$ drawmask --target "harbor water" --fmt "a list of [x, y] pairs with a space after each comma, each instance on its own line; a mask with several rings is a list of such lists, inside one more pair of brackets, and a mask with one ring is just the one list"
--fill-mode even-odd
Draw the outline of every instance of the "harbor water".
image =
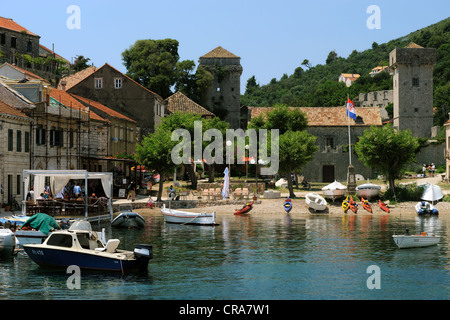
[[[158, 210], [148, 210], [146, 228], [138, 230], [111, 229], [109, 222], [93, 223], [93, 229], [98, 230], [105, 227], [107, 238], [117, 238], [121, 240], [119, 248], [132, 250], [136, 243], [152, 244], [154, 257], [149, 264], [148, 273], [123, 275], [119, 274], [81, 271], [79, 288], [71, 288], [69, 284], [70, 273], [61, 270], [43, 269], [38, 266], [22, 251], [10, 259], [0, 262], [0, 298], [4, 300], [96, 300], [256, 300], [305, 300], [316, 299], [337, 300], [357, 299], [404, 300], [429, 299], [448, 300], [450, 290], [449, 221], [445, 213], [438, 217], [420, 217], [416, 216], [396, 217], [387, 215], [353, 214], [342, 215], [316, 214], [300, 216], [281, 213], [261, 216], [246, 216], [222, 215], [217, 218], [218, 226], [175, 225], [165, 223]], [[404, 232], [405, 227], [409, 228], [411, 233], [426, 231], [442, 236], [440, 244], [432, 247], [408, 249], [398, 249], [392, 239], [392, 234]]]

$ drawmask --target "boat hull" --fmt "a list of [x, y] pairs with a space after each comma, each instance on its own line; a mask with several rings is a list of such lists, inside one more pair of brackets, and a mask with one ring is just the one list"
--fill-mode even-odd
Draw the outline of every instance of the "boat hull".
[[305, 199], [306, 203], [309, 207], [315, 211], [323, 211], [327, 208], [327, 204], [324, 198], [323, 198], [319, 195], [314, 193], [310, 193], [305, 195]]
[[7, 229], [0, 229], [0, 259], [5, 259], [10, 257], [13, 255], [16, 245], [16, 241], [14, 233], [11, 230]]
[[343, 197], [345, 195], [346, 189], [337, 189], [333, 190], [323, 190], [323, 194], [325, 198], [329, 198], [334, 200], [335, 199]]
[[48, 236], [42, 232], [37, 230], [15, 230], [15, 235], [18, 241], [20, 247], [21, 247], [25, 244], [39, 244], [43, 243]]
[[120, 254], [120, 252], [116, 254], [104, 255], [100, 252], [89, 250], [89, 252], [82, 252], [70, 250], [64, 250], [64, 248], [39, 245], [24, 245], [24, 250], [33, 261], [41, 267], [56, 268], [67, 268], [68, 266], [75, 265], [84, 270], [92, 270], [116, 272], [128, 273], [133, 272], [142, 272], [147, 270], [149, 259], [125, 259], [126, 254]]
[[393, 235], [393, 239], [396, 244], [399, 248], [409, 248], [426, 247], [436, 245], [438, 244], [440, 240], [440, 236], [434, 236], [412, 235]]
[[120, 213], [116, 218], [115, 217], [111, 223], [112, 227], [127, 228], [141, 228], [145, 227], [145, 220], [142, 216], [137, 213], [133, 212], [128, 212], [126, 213]]
[[170, 209], [164, 207], [160, 210], [164, 217], [165, 222], [169, 223], [182, 224], [208, 225], [216, 225], [215, 220], [216, 215], [215, 212], [211, 213], [198, 213], [188, 212]]

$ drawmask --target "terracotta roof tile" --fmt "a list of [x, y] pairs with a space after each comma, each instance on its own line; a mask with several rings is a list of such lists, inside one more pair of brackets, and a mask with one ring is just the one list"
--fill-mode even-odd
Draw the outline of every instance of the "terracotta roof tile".
[[23, 32], [24, 30], [28, 34], [38, 36], [25, 28], [18, 24], [12, 19], [8, 18], [0, 17], [0, 28], [4, 28], [10, 30], [18, 32]]
[[[348, 118], [346, 114], [346, 107], [300, 107], [299, 109], [306, 114], [308, 121], [308, 126], [348, 126]], [[358, 116], [357, 121], [350, 119], [350, 126], [381, 126], [382, 124], [381, 116], [379, 108], [373, 107], [356, 107], [356, 115]], [[248, 107], [251, 111], [251, 118], [255, 117], [271, 110], [271, 107]]]
[[200, 57], [201, 58], [241, 58], [228, 51], [220, 46], [218, 46], [218, 47], [214, 49], [206, 54]]
[[176, 93], [166, 99], [168, 111], [172, 113], [177, 112], [200, 114], [205, 116], [209, 116], [214, 117], [214, 114], [203, 107], [196, 103], [180, 92], [176, 92]]
[[15, 108], [7, 104], [0, 100], [0, 114], [4, 114], [11, 115], [23, 118], [30, 120], [32, 120], [31, 118], [26, 115], [26, 114]]
[[73, 94], [71, 94], [73, 97], [85, 103], [102, 111], [115, 118], [118, 118], [126, 120], [131, 122], [136, 123], [136, 121], [123, 115], [116, 111], [111, 109], [100, 103], [96, 101], [86, 98]]
[[61, 84], [65, 83], [65, 88], [66, 92], [68, 90], [80, 82], [88, 77], [96, 71], [99, 69], [95, 66], [91, 66], [78, 72], [74, 74], [63, 78], [59, 81], [57, 89], [63, 90], [63, 85]]

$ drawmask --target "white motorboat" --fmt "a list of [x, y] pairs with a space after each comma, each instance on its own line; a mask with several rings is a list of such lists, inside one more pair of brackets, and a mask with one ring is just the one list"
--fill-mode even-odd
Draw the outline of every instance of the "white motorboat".
[[15, 250], [16, 246], [16, 239], [14, 234], [10, 229], [6, 229], [2, 227], [0, 229], [0, 259], [4, 259], [8, 258], [12, 256]]
[[425, 232], [421, 232], [420, 234], [414, 235], [410, 235], [408, 229], [406, 229], [406, 233], [403, 235], [392, 235], [394, 241], [399, 248], [409, 248], [424, 247], [436, 245], [440, 242], [441, 237], [433, 234], [429, 234]]
[[370, 183], [366, 183], [356, 187], [356, 191], [358, 196], [367, 199], [372, 199], [378, 196], [380, 192], [381, 188], [381, 186], [374, 184]]
[[422, 202], [418, 202], [415, 206], [415, 209], [418, 215], [438, 215], [439, 213], [437, 209], [430, 203], [426, 201], [420, 201]]
[[334, 182], [322, 188], [323, 194], [325, 198], [330, 198], [334, 201], [336, 199], [344, 196], [347, 189], [348, 188], [340, 183], [341, 182], [334, 181]]
[[215, 220], [216, 215], [215, 211], [212, 213], [201, 213], [189, 212], [167, 208], [163, 205], [161, 209], [161, 213], [163, 214], [165, 221], [169, 223], [186, 224], [210, 225], [216, 225]]
[[315, 211], [322, 211], [326, 209], [327, 207], [327, 203], [325, 199], [321, 196], [315, 193], [307, 193], [305, 196], [305, 200], [307, 205]]
[[132, 207], [129, 203], [124, 205], [120, 205], [119, 208], [120, 214], [112, 220], [111, 224], [113, 227], [130, 228], [143, 228], [145, 225], [145, 220], [139, 213], [135, 212], [132, 211]]
[[105, 246], [102, 241], [94, 237], [92, 232], [85, 230], [59, 230], [51, 233], [44, 243], [40, 244], [26, 244], [23, 246], [25, 251], [32, 260], [40, 266], [58, 268], [67, 268], [68, 266], [75, 265], [82, 269], [93, 270], [112, 271], [125, 273], [134, 272], [143, 272], [147, 271], [149, 261], [152, 257], [152, 249], [151, 245], [142, 244], [135, 246], [134, 251], [128, 251], [116, 249], [121, 241], [117, 239], [109, 239]]

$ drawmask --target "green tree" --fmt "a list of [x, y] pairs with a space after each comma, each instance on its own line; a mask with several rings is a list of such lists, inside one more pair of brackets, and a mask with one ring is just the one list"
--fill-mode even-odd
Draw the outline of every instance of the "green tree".
[[393, 192], [395, 189], [395, 179], [399, 178], [402, 170], [410, 163], [415, 161], [415, 155], [419, 147], [419, 140], [413, 136], [410, 130], [399, 131], [395, 129], [390, 125], [381, 127], [373, 127], [369, 130], [366, 130], [364, 134], [360, 137], [358, 142], [355, 147], [355, 151], [358, 157], [367, 167], [372, 168], [385, 175], [389, 183], [389, 187]]
[[154, 169], [160, 176], [159, 190], [158, 194], [157, 201], [161, 201], [161, 197], [163, 193], [163, 184], [165, 175], [173, 172], [176, 167], [171, 158], [171, 153], [177, 142], [171, 141], [171, 131], [159, 127], [155, 132], [145, 136], [141, 143], [136, 146], [136, 150], [134, 156], [136, 162], [150, 169]]
[[88, 61], [89, 63], [90, 59], [91, 58], [84, 57], [83, 55], [80, 55], [76, 56], [75, 60], [72, 66], [73, 70], [77, 72], [85, 69], [89, 67]]
[[273, 107], [271, 111], [264, 114], [262, 114], [258, 117], [252, 118], [248, 126], [249, 128], [260, 129], [280, 129], [279, 133], [283, 134], [288, 131], [301, 131], [306, 129], [308, 125], [307, 119], [305, 114], [301, 110], [297, 108], [290, 108], [284, 104], [278, 104]]

